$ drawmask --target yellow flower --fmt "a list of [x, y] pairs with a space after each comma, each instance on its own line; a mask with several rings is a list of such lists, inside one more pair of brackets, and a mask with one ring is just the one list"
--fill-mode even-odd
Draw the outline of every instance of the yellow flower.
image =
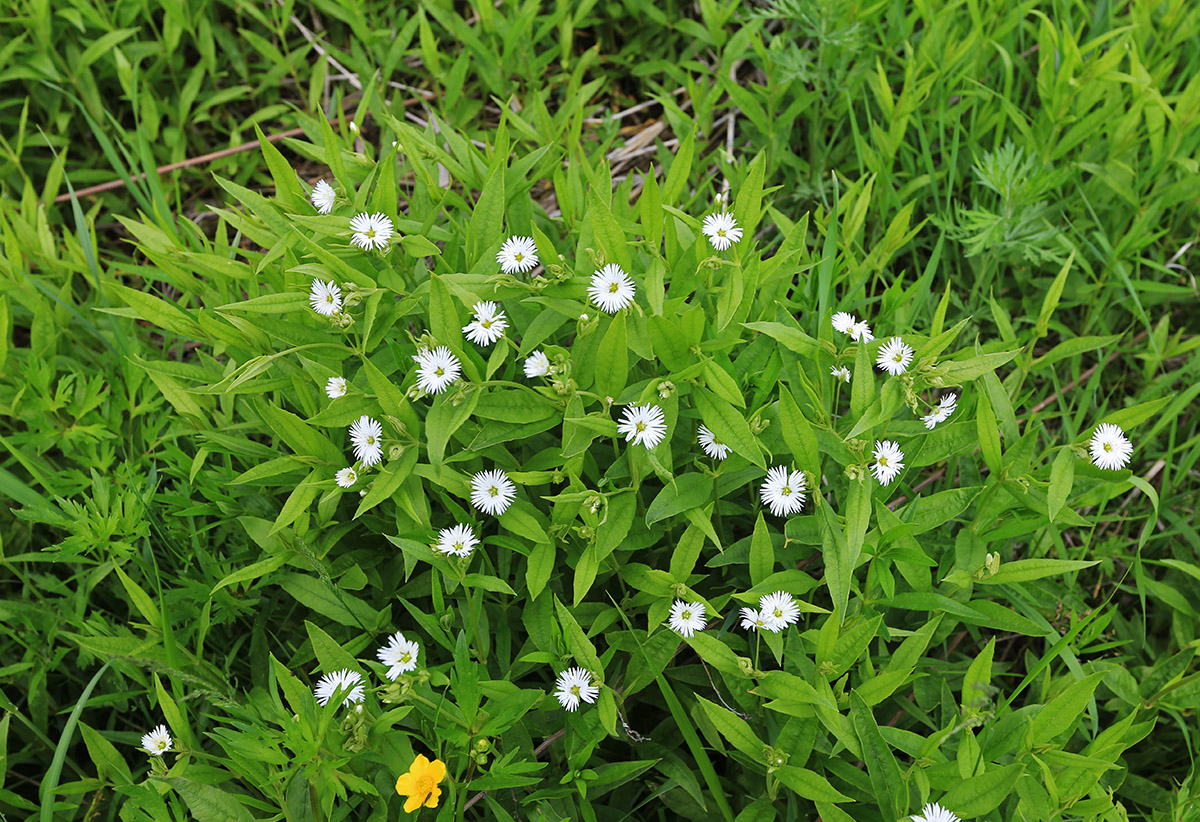
[[404, 805], [404, 812], [410, 813], [416, 810], [424, 804], [428, 808], [436, 808], [442, 791], [437, 785], [446, 777], [446, 765], [441, 761], [436, 759], [431, 762], [423, 755], [418, 755], [414, 760], [408, 772], [398, 777], [396, 784], [396, 790], [399, 795], [408, 797]]

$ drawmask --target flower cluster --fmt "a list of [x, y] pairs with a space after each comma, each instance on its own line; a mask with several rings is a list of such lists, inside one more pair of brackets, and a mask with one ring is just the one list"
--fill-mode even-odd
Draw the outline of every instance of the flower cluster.
[[764, 630], [774, 633], [778, 633], [799, 620], [800, 609], [793, 596], [786, 592], [779, 591], [760, 597], [759, 608], [742, 607], [741, 612], [741, 627], [745, 630]]

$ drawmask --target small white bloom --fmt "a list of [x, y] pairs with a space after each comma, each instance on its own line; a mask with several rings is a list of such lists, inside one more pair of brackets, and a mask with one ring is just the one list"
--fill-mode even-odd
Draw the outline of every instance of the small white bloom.
[[505, 512], [515, 497], [516, 487], [503, 471], [499, 470], [477, 472], [471, 479], [471, 503], [480, 511], [497, 516]]
[[359, 673], [346, 669], [342, 669], [321, 677], [314, 689], [314, 697], [321, 706], [325, 706], [340, 690], [344, 695], [339, 705], [349, 702], [355, 704], [362, 703], [365, 695], [365, 686]]
[[732, 215], [726, 212], [720, 212], [706, 217], [703, 222], [702, 230], [716, 250], [726, 250], [734, 243], [739, 242], [743, 235], [743, 230], [737, 226], [736, 221]]
[[831, 366], [830, 373], [834, 378], [842, 379], [845, 383], [850, 383], [851, 379], [851, 373], [847, 367], [842, 365]]
[[154, 756], [160, 756], [172, 749], [173, 743], [172, 739], [165, 725], [159, 725], [154, 728], [148, 733], [142, 736], [141, 741], [141, 747]]
[[358, 477], [353, 467], [346, 467], [338, 471], [335, 475], [335, 480], [338, 486], [345, 489], [351, 488], [358, 481]]
[[469, 526], [462, 524], [457, 524], [453, 527], [440, 530], [436, 549], [442, 553], [463, 557], [468, 556], [480, 541]]
[[394, 227], [391, 219], [382, 213], [369, 214], [364, 213], [358, 214], [350, 221], [350, 229], [353, 233], [350, 243], [365, 250], [382, 250], [386, 248], [394, 231]]
[[874, 460], [870, 466], [870, 470], [881, 485], [889, 485], [899, 474], [904, 467], [904, 455], [895, 441], [877, 441], [873, 453]]
[[613, 314], [630, 306], [633, 302], [636, 290], [633, 280], [618, 264], [610, 263], [594, 273], [588, 291], [592, 303], [608, 313]]
[[1109, 423], [1103, 423], [1097, 427], [1090, 442], [1090, 453], [1094, 464], [1101, 469], [1112, 470], [1121, 470], [1130, 462], [1133, 446], [1120, 427]]
[[767, 629], [766, 621], [759, 611], [749, 607], [744, 607], [740, 609], [741, 617], [741, 626], [745, 631], [753, 630], [758, 631]]
[[350, 426], [349, 435], [354, 448], [355, 457], [368, 467], [375, 465], [381, 461], [383, 452], [382, 445], [382, 428], [379, 422], [364, 414]]
[[329, 398], [334, 399], [343, 397], [346, 393], [347, 387], [347, 383], [345, 379], [341, 377], [332, 377], [328, 379], [325, 388], [325, 392]]
[[310, 201], [320, 214], [327, 215], [332, 211], [336, 198], [336, 193], [330, 184], [323, 180], [319, 180], [315, 185], [310, 195]]
[[462, 329], [464, 333], [470, 341], [478, 345], [489, 346], [501, 338], [508, 325], [503, 311], [495, 301], [484, 301], [475, 304], [474, 309], [475, 315], [474, 320]]
[[805, 501], [806, 479], [802, 471], [788, 471], [787, 467], [777, 466], [769, 469], [767, 477], [760, 490], [761, 501], [768, 506], [775, 516], [790, 515], [800, 511]]
[[358, 134], [361, 130], [354, 120], [349, 121], [349, 127], [350, 131], [354, 134]]
[[800, 610], [791, 594], [782, 591], [778, 591], [761, 597], [759, 611], [767, 630], [778, 633], [789, 625], [794, 624], [799, 620]]
[[670, 609], [669, 628], [686, 638], [692, 637], [696, 631], [702, 631], [706, 624], [705, 615], [706, 609], [703, 603], [699, 602], [688, 603], [682, 600], [676, 600]]
[[461, 364], [447, 346], [440, 346], [432, 350], [424, 349], [412, 357], [418, 365], [418, 387], [430, 395], [440, 393], [449, 385], [460, 378]]
[[912, 822], [960, 822], [959, 818], [955, 814], [936, 803], [930, 803], [925, 805], [920, 815], [914, 815], [911, 817]]
[[913, 359], [914, 353], [913, 349], [902, 341], [901, 337], [891, 337], [879, 350], [876, 362], [877, 367], [893, 376], [904, 373]]
[[388, 638], [387, 644], [377, 650], [377, 658], [384, 664], [389, 666], [389, 670], [385, 674], [386, 678], [392, 681], [396, 680], [400, 674], [415, 670], [418, 664], [418, 657], [420, 649], [419, 643], [405, 638], [402, 632], [397, 632]]
[[720, 460], [724, 460], [731, 452], [731, 449], [717, 438], [707, 427], [702, 424], [698, 430], [698, 442], [704, 451], [709, 457]]
[[855, 316], [846, 312], [836, 312], [832, 318], [832, 325], [834, 330], [844, 334], [850, 334], [852, 330], [858, 322]]
[[506, 239], [497, 255], [497, 261], [501, 266], [503, 273], [508, 274], [531, 271], [539, 262], [533, 237], [515, 236]]
[[586, 313], [581, 313], [580, 317], [578, 318], [582, 321], [586, 321], [589, 319], [589, 315]]
[[331, 316], [339, 311], [342, 306], [342, 300], [340, 288], [333, 281], [325, 282], [315, 278], [311, 283], [309, 298], [310, 305], [314, 311], [324, 316]]
[[621, 421], [618, 425], [618, 433], [625, 435], [627, 442], [634, 444], [640, 444], [649, 449], [656, 447], [664, 439], [667, 428], [662, 409], [654, 404], [645, 406], [630, 406], [625, 408]]
[[929, 414], [922, 417], [922, 421], [927, 429], [931, 430], [937, 425], [949, 418], [956, 408], [957, 395], [949, 394], [942, 397], [938, 404]]
[[564, 671], [556, 678], [554, 696], [566, 710], [573, 711], [577, 709], [582, 701], [591, 704], [595, 702], [599, 693], [599, 687], [592, 685], [592, 678], [590, 672], [580, 667], [574, 667]]
[[526, 360], [524, 364], [524, 372], [526, 377], [532, 379], [538, 377], [543, 377], [549, 375], [551, 367], [550, 361], [545, 353], [541, 351], [534, 351]]
[[853, 341], [858, 342], [869, 343], [875, 339], [869, 326], [866, 321], [858, 321], [847, 332]]

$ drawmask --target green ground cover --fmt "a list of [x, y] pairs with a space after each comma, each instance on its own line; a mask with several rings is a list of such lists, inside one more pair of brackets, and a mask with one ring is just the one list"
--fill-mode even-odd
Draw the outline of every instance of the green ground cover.
[[[438, 819], [902, 820], [935, 801], [963, 819], [1198, 819], [1200, 539], [1196, 526], [1197, 287], [1192, 273], [1200, 135], [1200, 9], [1187, 2], [566, 3], [113, 2], [17, 0], [0, 15], [0, 464], [0, 815], [45, 820], [408, 819], [396, 779]], [[1087, 449], [1101, 423], [1120, 425], [1134, 447], [1127, 467], [1098, 468]], [[631, 275], [633, 302], [611, 307], [588, 291], [594, 272], [612, 263]], [[791, 624], [744, 627], [742, 612], [778, 590], [796, 601]], [[322, 677], [346, 669], [362, 678], [362, 709], [313, 696]], [[382, 213], [397, 232], [377, 249], [353, 244], [352, 217]], [[511, 505], [472, 501], [472, 478], [499, 469], [514, 486]], [[505, 273], [496, 257], [509, 237], [531, 237], [540, 266]], [[440, 389], [416, 359], [446, 346], [462, 377]], [[662, 412], [663, 436], [632, 442], [621, 420], [651, 406]], [[703, 219], [728, 210], [744, 234], [726, 249], [704, 236]], [[439, 532], [461, 523], [482, 541], [463, 557], [438, 551]], [[496, 301], [508, 324], [500, 340], [472, 325], [479, 301]], [[397, 630], [419, 646], [414, 665], [376, 657]], [[900, 374], [875, 365], [894, 336], [915, 354]], [[418, 754], [446, 765], [436, 798], [413, 766]], [[379, 425], [380, 458], [350, 430], [365, 415]], [[554, 694], [570, 669], [583, 669], [580, 704]], [[836, 331], [837, 311], [867, 321], [876, 339]], [[320, 179], [333, 185], [331, 214], [319, 214], [309, 197]], [[883, 441], [904, 452], [898, 476], [876, 462]], [[172, 740], [162, 757], [139, 750], [159, 724]], [[681, 637], [679, 609], [704, 613], [705, 629]], [[701, 424], [730, 450], [717, 460], [696, 441]], [[310, 300], [314, 281], [336, 285], [336, 307]], [[950, 395], [957, 405], [931, 427], [921, 419]], [[791, 490], [761, 490], [777, 465]]]

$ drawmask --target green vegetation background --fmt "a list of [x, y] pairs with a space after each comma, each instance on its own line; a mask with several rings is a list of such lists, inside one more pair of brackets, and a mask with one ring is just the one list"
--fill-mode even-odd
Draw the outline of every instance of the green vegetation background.
[[[186, 325], [150, 324], [125, 309], [116, 284], [175, 300], [132, 239], [214, 232], [229, 197], [214, 176], [270, 197], [276, 185], [258, 148], [196, 163], [185, 161], [302, 126], [311, 140], [321, 111], [341, 140], [361, 148], [385, 133], [370, 105], [433, 135], [432, 122], [493, 154], [502, 118], [506, 148], [523, 157], [544, 149], [525, 210], [576, 221], [583, 209], [571, 194], [606, 164], [619, 196], [689, 151], [680, 210], [697, 215], [762, 152], [770, 215], [758, 240], [769, 251], [806, 215], [812, 215], [799, 278], [812, 275], [832, 223], [838, 224], [832, 286], [869, 318], [886, 305], [894, 322], [928, 323], [946, 293], [942, 317], [970, 318], [962, 337], [1023, 352], [1000, 372], [1014, 423], [1054, 444], [1075, 442], [1109, 412], [1161, 400], [1134, 433], [1133, 474], [1145, 481], [1091, 510], [1099, 526], [1079, 531], [1050, 524], [1021, 537], [1020, 554], [1100, 561], [1093, 569], [1027, 583], [1019, 593], [1066, 644], [1009, 633], [994, 651], [1009, 675], [992, 683], [1005, 695], [1023, 677], [1050, 683], [1050, 659], [1097, 659], [1112, 664], [1079, 732], [1087, 740], [1133, 714], [1154, 729], [1122, 756], [1103, 784], [1130, 819], [1197, 819], [1200, 691], [1200, 535], [1195, 528], [1199, 328], [1194, 261], [1200, 152], [1200, 8], [1185, 0], [1130, 2], [673, 2], [448, 3], [310, 2], [16, 0], [0, 16], [0, 494], [9, 504], [0, 514], [0, 811], [12, 818], [126, 819], [114, 787], [142, 780], [148, 763], [133, 746], [174, 701], [190, 714], [197, 750], [218, 711], [265, 674], [267, 652], [312, 669], [305, 620], [329, 621], [279, 586], [213, 585], [261, 556], [259, 543], [240, 520], [275, 521], [287, 495], [272, 487], [231, 488], [227, 482], [246, 463], [279, 455], [253, 432], [206, 430], [176, 412], [150, 362], [194, 363], [198, 346]], [[960, 680], [986, 643], [976, 625], [928, 650], [940, 678]], [[663, 774], [630, 786], [643, 818], [674, 818]], [[286, 140], [279, 147], [310, 184], [326, 169]], [[748, 789], [709, 739], [735, 811]], [[610, 740], [596, 761], [648, 759]], [[60, 196], [117, 178], [124, 186], [75, 200]], [[350, 574], [339, 581], [378, 608], [383, 603]], [[887, 818], [887, 811], [847, 808], [848, 818]], [[606, 798], [585, 812], [614, 819]]]

